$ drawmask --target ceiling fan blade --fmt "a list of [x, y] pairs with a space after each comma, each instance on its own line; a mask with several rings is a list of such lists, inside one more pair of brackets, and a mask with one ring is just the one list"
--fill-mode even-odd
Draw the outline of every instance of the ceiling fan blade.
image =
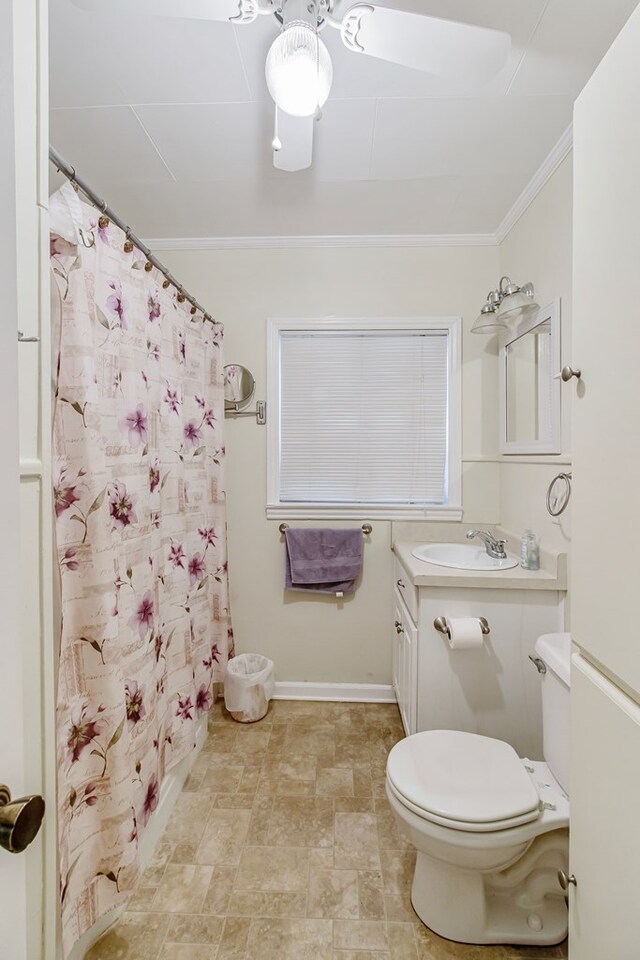
[[277, 138], [281, 144], [280, 149], [273, 151], [273, 160], [275, 168], [289, 172], [293, 172], [305, 169], [311, 166], [312, 157], [314, 126], [315, 120], [313, 116], [307, 117], [298, 117], [292, 116], [276, 108], [277, 114]]
[[510, 48], [510, 36], [503, 32], [461, 23], [363, 3], [351, 7], [342, 18], [341, 37], [349, 50], [446, 77], [459, 77], [483, 81], [495, 75], [505, 64]]
[[216, 21], [227, 21], [235, 23], [252, 23], [261, 11], [257, 0], [72, 0], [75, 6], [91, 12], [110, 13], [118, 13]]

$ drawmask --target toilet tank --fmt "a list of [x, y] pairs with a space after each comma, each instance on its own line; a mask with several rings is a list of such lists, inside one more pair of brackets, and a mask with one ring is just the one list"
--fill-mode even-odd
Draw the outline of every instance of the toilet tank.
[[540, 636], [535, 645], [535, 655], [545, 663], [546, 671], [541, 673], [543, 740], [543, 756], [553, 775], [565, 792], [569, 794], [569, 743], [570, 721], [570, 677], [571, 637], [569, 633], [554, 633]]

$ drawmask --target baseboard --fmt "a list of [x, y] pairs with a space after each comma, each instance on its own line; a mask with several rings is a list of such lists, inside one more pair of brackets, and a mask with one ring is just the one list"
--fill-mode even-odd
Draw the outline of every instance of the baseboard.
[[[163, 834], [171, 813], [207, 737], [207, 714], [198, 721], [196, 728], [196, 742], [194, 750], [167, 773], [161, 785], [159, 803], [148, 824], [139, 846], [139, 861], [142, 872], [148, 866], [152, 859], [156, 848]], [[118, 921], [126, 909], [125, 904], [103, 916], [85, 933], [69, 954], [67, 960], [82, 960], [91, 946]]]
[[273, 699], [279, 700], [303, 700], [357, 702], [395, 703], [396, 699], [393, 687], [389, 684], [343, 683], [318, 683], [302, 681], [276, 681]]

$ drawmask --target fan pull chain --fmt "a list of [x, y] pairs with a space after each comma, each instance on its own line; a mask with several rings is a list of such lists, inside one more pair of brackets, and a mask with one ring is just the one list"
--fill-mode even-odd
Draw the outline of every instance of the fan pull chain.
[[282, 144], [280, 139], [278, 135], [278, 108], [276, 104], [274, 114], [274, 136], [272, 142], [272, 149], [276, 152], [282, 149]]
[[315, 34], [316, 36], [316, 88], [318, 99], [314, 119], [318, 122], [322, 117], [322, 111], [319, 100], [320, 94], [319, 58], [319, 46], [318, 25], [316, 20]]

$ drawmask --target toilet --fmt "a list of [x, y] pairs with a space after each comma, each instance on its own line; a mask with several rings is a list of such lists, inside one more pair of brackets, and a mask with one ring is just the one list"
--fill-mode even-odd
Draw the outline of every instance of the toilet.
[[542, 635], [536, 643], [533, 661], [541, 676], [544, 760], [521, 759], [508, 743], [492, 738], [454, 730], [432, 730], [413, 734], [392, 747], [386, 765], [386, 794], [398, 824], [418, 851], [410, 899], [417, 914], [428, 927], [446, 939], [467, 943], [555, 944], [567, 936], [567, 904], [558, 879], [558, 870], [568, 871], [569, 823], [568, 775], [569, 731], [570, 634]]

